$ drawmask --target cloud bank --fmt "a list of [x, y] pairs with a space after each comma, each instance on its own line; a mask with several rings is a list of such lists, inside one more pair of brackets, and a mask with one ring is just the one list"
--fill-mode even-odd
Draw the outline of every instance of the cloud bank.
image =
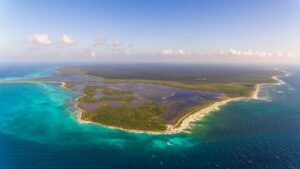
[[76, 43], [73, 38], [72, 36], [65, 34], [62, 35], [62, 40], [63, 44], [68, 45], [74, 45]]
[[29, 42], [34, 44], [47, 45], [51, 45], [52, 43], [52, 42], [49, 38], [48, 34], [35, 34], [30, 36], [29, 35], [28, 40]]
[[160, 54], [164, 56], [182, 56], [187, 55], [187, 51], [186, 53], [183, 49], [174, 49], [176, 50], [172, 49], [162, 49]]
[[[77, 44], [73, 37], [68, 34], [62, 34], [60, 39], [52, 40], [47, 33], [38, 33], [28, 36], [27, 42], [29, 42], [28, 51], [30, 55], [47, 56], [51, 56], [59, 59], [63, 55], [72, 58], [71, 60], [78, 58], [87, 60], [93, 58], [102, 59], [104, 58], [108, 60], [110, 59], [115, 60], [121, 59], [126, 60], [156, 61], [185, 62], [288, 62], [295, 61], [300, 62], [300, 56], [288, 51], [283, 52], [279, 51], [272, 51], [249, 49], [230, 48], [226, 50], [220, 50], [202, 51], [199, 49], [193, 51], [189, 51], [183, 48], [168, 48], [160, 49], [154, 48], [150, 50], [146, 48], [135, 49], [131, 43], [125, 43], [116, 39], [109, 39], [97, 37], [85, 46], [83, 42], [71, 48], [65, 47], [65, 46]], [[44, 46], [48, 46], [45, 49]], [[161, 57], [166, 56], [168, 57]]]
[[219, 53], [220, 55], [231, 56], [237, 57], [250, 58], [263, 58], [261, 59], [267, 58], [265, 59], [272, 58], [293, 58], [297, 56], [294, 53], [290, 52], [278, 52], [262, 51], [250, 49], [245, 50], [231, 49], [227, 50], [229, 51], [225, 51], [221, 50]]

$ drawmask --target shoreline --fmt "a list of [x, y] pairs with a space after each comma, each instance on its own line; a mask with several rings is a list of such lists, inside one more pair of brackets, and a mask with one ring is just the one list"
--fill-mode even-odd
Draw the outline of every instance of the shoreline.
[[[124, 131], [132, 133], [157, 134], [176, 134], [181, 133], [186, 131], [186, 130], [191, 128], [192, 123], [202, 118], [209, 113], [213, 111], [218, 110], [221, 106], [225, 105], [230, 102], [246, 100], [265, 100], [260, 98], [259, 97], [258, 95], [260, 91], [260, 85], [265, 84], [263, 83], [258, 83], [260, 84], [256, 84], [254, 90], [249, 97], [244, 97], [226, 98], [226, 99], [214, 102], [213, 104], [206, 107], [197, 111], [186, 116], [181, 117], [176, 124], [172, 125], [168, 125], [166, 130], [162, 131], [148, 131], [128, 129], [123, 128], [119, 127], [104, 125], [103, 124], [90, 121], [82, 120], [82, 116], [85, 110], [79, 107], [79, 103], [78, 101], [81, 96], [77, 97], [75, 100], [75, 106], [74, 106], [77, 112], [76, 116], [79, 123], [84, 124], [90, 124], [104, 126], [102, 127], [113, 129]], [[23, 80], [12, 80], [10, 81], [0, 81], [0, 83], [34, 83], [38, 82], [45, 83], [61, 83], [60, 87], [64, 89], [70, 89], [66, 87], [67, 82], [51, 81], [45, 81]], [[290, 72], [279, 70], [285, 73], [281, 76], [272, 76], [271, 78], [276, 81], [275, 85], [282, 85], [286, 83], [282, 80], [278, 78], [283, 77], [285, 77], [290, 76]]]
[[[186, 117], [183, 117], [180, 119], [178, 121], [175, 125], [168, 125], [166, 130], [162, 131], [147, 131], [139, 130], [127, 129], [119, 127], [104, 125], [103, 124], [90, 121], [82, 120], [82, 116], [85, 110], [79, 107], [79, 103], [78, 102], [79, 98], [76, 98], [76, 102], [75, 106], [78, 111], [77, 118], [80, 124], [87, 124], [100, 125], [107, 128], [120, 130], [123, 131], [134, 133], [156, 134], [176, 134], [184, 132], [187, 129], [191, 128], [191, 123], [196, 121], [198, 120], [212, 111], [218, 110], [220, 106], [226, 105], [227, 103], [235, 101], [248, 100], [258, 100], [258, 94], [260, 90], [260, 84], [256, 84], [255, 87], [254, 91], [252, 92], [251, 96], [247, 97], [243, 97], [229, 98], [224, 100], [218, 101], [209, 106], [197, 111], [196, 112], [191, 114]], [[177, 127], [178, 123], [182, 123], [179, 126], [178, 125]]]
[[251, 96], [247, 97], [243, 97], [229, 98], [224, 100], [218, 101], [209, 106], [189, 115], [181, 120], [179, 120], [179, 122], [181, 121], [181, 123], [179, 127], [171, 128], [169, 131], [167, 128], [167, 132], [164, 134], [171, 134], [180, 133], [186, 130], [187, 129], [191, 128], [191, 124], [196, 121], [200, 119], [209, 113], [213, 111], [219, 110], [220, 107], [227, 104], [227, 103], [232, 102], [246, 100], [258, 100], [258, 94], [260, 90], [260, 84], [256, 84], [255, 87], [254, 91], [252, 92]]
[[[259, 95], [261, 85], [265, 83], [260, 83], [255, 85], [255, 88], [250, 97], [241, 97], [231, 98], [216, 102], [209, 106], [194, 113], [193, 113], [182, 119], [182, 121], [179, 127], [172, 128], [168, 129], [164, 132], [161, 132], [161, 134], [171, 134], [180, 133], [186, 130], [187, 129], [191, 128], [191, 124], [196, 121], [200, 119], [212, 111], [218, 110], [220, 107], [221, 106], [225, 105], [230, 102], [246, 100], [264, 100], [263, 98], [259, 98], [258, 93]], [[280, 70], [281, 71], [285, 74], [281, 76], [272, 76], [271, 78], [276, 81], [275, 85], [282, 85], [286, 83], [282, 80], [278, 78], [283, 77], [287, 77], [291, 75], [291, 73], [286, 71]]]
[[[76, 107], [79, 112], [77, 118], [80, 123], [85, 124], [89, 124], [100, 125], [107, 128], [120, 130], [132, 133], [156, 134], [176, 134], [181, 133], [186, 131], [186, 130], [191, 128], [192, 123], [202, 118], [209, 113], [213, 111], [218, 110], [221, 106], [225, 105], [230, 102], [233, 102], [245, 100], [264, 100], [263, 98], [259, 98], [258, 94], [259, 94], [261, 86], [261, 85], [265, 83], [258, 83], [260, 84], [256, 84], [254, 90], [249, 97], [244, 97], [228, 98], [224, 100], [218, 101], [209, 106], [197, 111], [196, 112], [181, 118], [178, 121], [175, 125], [171, 125], [167, 126], [167, 129], [163, 131], [149, 131], [137, 130], [127, 129], [119, 127], [103, 125], [104, 124], [88, 121], [82, 120], [82, 115], [84, 111], [83, 109], [78, 106], [78, 101], [77, 101], [79, 98], [76, 99]], [[272, 76], [271, 78], [276, 81], [275, 84], [278, 85], [282, 85], [286, 83], [282, 80], [278, 78], [282, 77], [286, 77], [290, 76], [290, 73], [286, 71], [281, 71], [285, 73], [284, 75], [280, 76]], [[181, 125], [177, 126], [179, 122], [180, 124]], [[274, 83], [269, 83], [272, 84]]]

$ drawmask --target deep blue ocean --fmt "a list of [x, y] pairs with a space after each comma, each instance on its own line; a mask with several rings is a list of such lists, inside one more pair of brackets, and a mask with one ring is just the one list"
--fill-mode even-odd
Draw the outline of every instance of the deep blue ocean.
[[[277, 169], [300, 168], [300, 69], [296, 67], [284, 67], [283, 69], [292, 72], [292, 76], [281, 78], [287, 83], [283, 85], [268, 84], [262, 86], [262, 90], [259, 95], [272, 101], [247, 101], [233, 102], [223, 106], [219, 110], [212, 112], [204, 118], [195, 123], [193, 128], [187, 133], [172, 135], [154, 135], [129, 133], [89, 124], [80, 124], [75, 117], [77, 113], [73, 106], [74, 99], [79, 95], [71, 91], [62, 89], [58, 84], [34, 83], [6, 83], [0, 84], [0, 169], [120, 169], [124, 168], [133, 169], [139, 168], [152, 169], [160, 168], [177, 169], [189, 169], [200, 168], [207, 169], [220, 168], [224, 169], [259, 168]], [[45, 76], [54, 72], [57, 66], [53, 65], [0, 65], [0, 79], [8, 79]]]

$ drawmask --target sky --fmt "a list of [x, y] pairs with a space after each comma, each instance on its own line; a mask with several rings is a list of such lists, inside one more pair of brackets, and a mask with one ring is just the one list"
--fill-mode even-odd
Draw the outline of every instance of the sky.
[[91, 0], [87, 1], [81, 0], [53, 0], [49, 1], [33, 0], [0, 0], [0, 62], [141, 62], [189, 62], [193, 63], [220, 62], [257, 63], [300, 63], [300, 0], [159, 0]]

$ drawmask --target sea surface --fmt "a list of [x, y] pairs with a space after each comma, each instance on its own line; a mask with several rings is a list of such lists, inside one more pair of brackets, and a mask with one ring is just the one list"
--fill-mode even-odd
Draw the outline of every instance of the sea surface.
[[[285, 169], [300, 168], [300, 70], [296, 67], [282, 67], [286, 70], [292, 72], [291, 76], [282, 78], [286, 84], [282, 85], [269, 84], [263, 85], [259, 96], [269, 101], [248, 101], [232, 102], [211, 113], [195, 123], [193, 128], [189, 129], [188, 133], [169, 135], [154, 135], [129, 133], [89, 124], [80, 124], [76, 119], [77, 112], [74, 108], [74, 99], [80, 94], [60, 88], [59, 84], [35, 83], [0, 83], [0, 169], [120, 169], [126, 168], [131, 169], [141, 168], [148, 169], [164, 168], [173, 169], [190, 169], [199, 168], [208, 169], [221, 168], [232, 169], [251, 168]], [[10, 79], [47, 76], [55, 71], [58, 65], [0, 65], [0, 79]]]

